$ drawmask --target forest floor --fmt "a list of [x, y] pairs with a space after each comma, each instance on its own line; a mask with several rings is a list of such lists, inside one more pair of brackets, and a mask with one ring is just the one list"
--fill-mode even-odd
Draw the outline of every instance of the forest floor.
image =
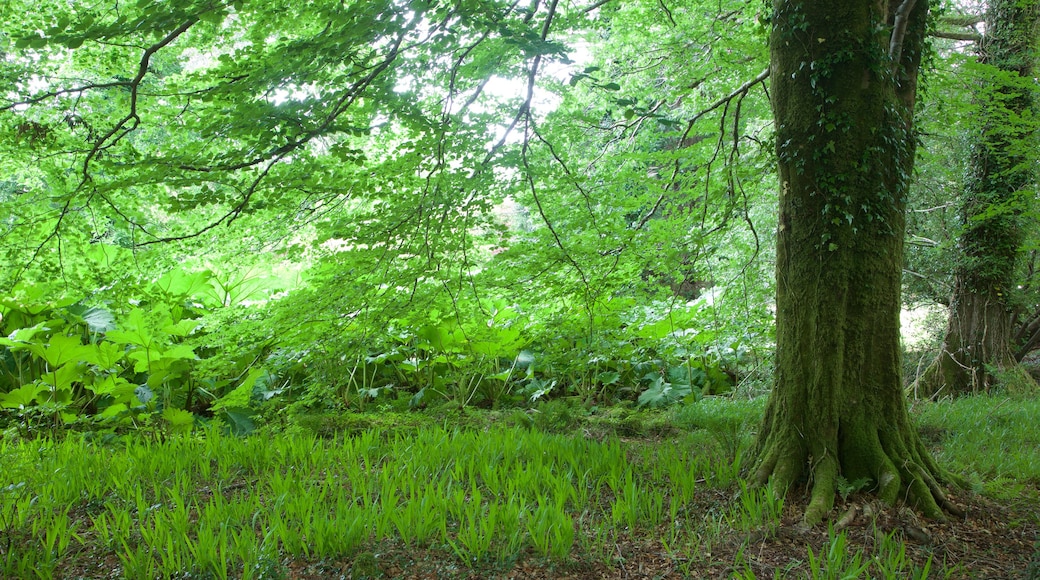
[[[954, 502], [967, 511], [965, 518], [944, 523], [924, 522], [912, 511], [902, 508], [877, 508], [867, 496], [852, 496], [838, 508], [859, 510], [856, 518], [845, 529], [847, 539], [839, 553], [829, 553], [836, 545], [826, 524], [806, 531], [798, 526], [802, 504], [786, 508], [782, 526], [772, 535], [732, 533], [721, 537], [708, 551], [681, 554], [661, 542], [668, 530], [618, 537], [614, 543], [615, 554], [609, 563], [577, 553], [567, 562], [555, 562], [524, 553], [514, 561], [461, 566], [457, 559], [440, 549], [423, 550], [386, 541], [355, 558], [338, 561], [289, 561], [289, 579], [366, 578], [436, 579], [440, 578], [563, 579], [704, 579], [821, 578], [850, 579], [865, 578], [891, 579], [916, 578], [913, 571], [931, 570], [921, 578], [983, 579], [1040, 579], [1040, 524], [1040, 507], [1033, 489], [1033, 499], [998, 503], [976, 495], [953, 496]], [[876, 554], [887, 533], [905, 548], [906, 568], [889, 574], [869, 567], [887, 558]], [[731, 498], [724, 494], [705, 494], [700, 500], [706, 512], [723, 510]], [[874, 506], [878, 511], [871, 517], [863, 517], [863, 506]], [[810, 549], [820, 561], [815, 567], [808, 557]]]
[[[68, 440], [51, 448], [0, 442], [0, 569], [0, 578], [250, 578], [270, 580], [349, 578], [657, 579], [672, 578], [939, 578], [1040, 579], [1040, 448], [1037, 444], [1040, 400], [981, 399], [917, 406], [912, 410], [924, 438], [942, 464], [968, 478], [970, 489], [950, 489], [949, 497], [967, 515], [944, 522], [926, 521], [908, 507], [880, 505], [854, 483], [844, 483], [830, 520], [809, 530], [798, 525], [807, 499], [794, 491], [772, 516], [765, 495], [752, 493], [739, 482], [739, 468], [761, 410], [761, 401], [718, 400], [664, 412], [577, 409], [563, 404], [544, 406], [540, 413], [468, 411], [451, 415], [337, 414], [310, 421], [309, 426], [244, 438], [216, 436], [144, 444], [135, 439], [104, 447]], [[400, 490], [392, 504], [404, 509], [412, 492], [447, 503], [416, 512], [416, 527], [440, 513], [448, 528], [426, 540], [404, 541], [381, 507], [388, 484]], [[544, 502], [574, 486], [589, 492], [558, 503], [574, 533], [561, 554], [538, 545], [532, 525]], [[520, 496], [519, 531], [488, 522], [490, 502], [506, 508]], [[462, 556], [480, 542], [462, 537], [466, 527], [490, 525], [494, 540], [477, 559]], [[344, 548], [334, 542], [353, 517], [369, 517], [358, 542]], [[656, 495], [665, 501], [655, 512], [649, 502], [625, 517], [624, 508]], [[679, 501], [683, 473], [696, 481]], [[503, 481], [495, 483], [496, 466], [480, 471], [489, 462], [500, 464]], [[500, 485], [516, 490], [502, 495]], [[49, 546], [53, 557], [39, 556]]]

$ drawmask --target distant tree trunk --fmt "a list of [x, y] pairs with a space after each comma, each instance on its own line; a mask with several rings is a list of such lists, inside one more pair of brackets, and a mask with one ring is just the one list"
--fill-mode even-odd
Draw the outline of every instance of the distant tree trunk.
[[963, 231], [958, 242], [962, 255], [955, 274], [955, 285], [947, 329], [940, 354], [917, 381], [916, 392], [921, 396], [956, 395], [988, 391], [996, 381], [1035, 383], [1017, 362], [1013, 341], [1013, 306], [1011, 302], [1023, 238], [1019, 216], [1026, 201], [1022, 191], [1036, 183], [1035, 153], [1030, 145], [1035, 126], [1019, 119], [1031, 112], [1036, 89], [1032, 82], [1040, 5], [1037, 0], [989, 0], [984, 37], [978, 48], [978, 61], [996, 68], [982, 74], [986, 77], [976, 99], [982, 117], [971, 153], [962, 204]]
[[775, 120], [780, 183], [780, 210], [777, 237], [777, 373], [757, 445], [753, 476], [760, 484], [771, 480], [781, 489], [808, 482], [812, 491], [803, 522], [813, 526], [832, 509], [839, 475], [850, 481], [867, 477], [879, 497], [890, 503], [905, 498], [932, 518], [943, 519], [943, 506], [953, 510], [940, 489], [941, 473], [911, 424], [903, 391], [899, 323], [905, 199], [916, 150], [912, 124], [918, 73], [928, 11], [928, 1], [872, 2], [849, 0], [774, 0], [771, 39], [771, 94]]

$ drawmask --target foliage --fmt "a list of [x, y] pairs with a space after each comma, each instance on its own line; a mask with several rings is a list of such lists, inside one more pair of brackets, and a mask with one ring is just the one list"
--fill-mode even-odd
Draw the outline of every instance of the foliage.
[[216, 305], [216, 291], [224, 289], [209, 270], [189, 274], [176, 268], [147, 285], [134, 304], [116, 313], [103, 306], [88, 306], [88, 299], [47, 300], [55, 288], [50, 284], [22, 284], [12, 299], [3, 300], [0, 344], [4, 347], [4, 381], [0, 388], [0, 405], [17, 418], [22, 436], [29, 436], [36, 428], [56, 429], [73, 426], [86, 429], [120, 429], [144, 427], [166, 435], [191, 430], [196, 423], [218, 415], [234, 431], [252, 430], [250, 407], [255, 393], [264, 398], [271, 377], [253, 363], [229, 368], [233, 375], [214, 375], [199, 356], [215, 353], [205, 345], [201, 318]]
[[[145, 2], [112, 10], [47, 4], [30, 13], [5, 5], [1, 73], [14, 89], [0, 98], [3, 159], [0, 204], [8, 211], [1, 283], [28, 289], [61, 278], [46, 298], [108, 307], [121, 322], [132, 312], [125, 304], [171, 310], [168, 322], [147, 317], [152, 339], [197, 358], [164, 361], [159, 351], [136, 344], [132, 371], [169, 387], [153, 404], [202, 416], [217, 411], [230, 425], [246, 429], [245, 406], [265, 420], [292, 414], [299, 408], [366, 408], [407, 399], [416, 407], [434, 404], [500, 406], [548, 397], [577, 395], [590, 405], [629, 400], [656, 407], [730, 389], [748, 365], [761, 365], [771, 352], [769, 256], [757, 234], [770, 226], [774, 193], [756, 177], [770, 164], [764, 92], [732, 92], [764, 67], [765, 52], [755, 7], [735, 2], [727, 15], [706, 19], [696, 1], [669, 10], [649, 1], [584, 11], [551, 3], [530, 8], [492, 0], [454, 5], [436, 3], [182, 4], [175, 9]], [[200, 283], [195, 290], [159, 295], [150, 282], [169, 271]], [[188, 336], [162, 336], [163, 323], [179, 324], [186, 319], [199, 324]], [[519, 100], [505, 86], [527, 88], [529, 97]], [[196, 305], [184, 315], [180, 297]], [[7, 333], [29, 325], [6, 322]]]

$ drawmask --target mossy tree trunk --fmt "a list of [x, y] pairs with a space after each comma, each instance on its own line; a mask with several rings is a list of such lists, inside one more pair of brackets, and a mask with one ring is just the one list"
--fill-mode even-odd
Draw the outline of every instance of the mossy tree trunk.
[[997, 381], [1033, 383], [1027, 372], [1020, 368], [1012, 341], [1015, 286], [1023, 238], [1020, 215], [1032, 202], [1032, 192], [1026, 190], [1036, 184], [1035, 122], [1030, 115], [1037, 89], [1033, 81], [1040, 6], [1039, 0], [989, 0], [984, 36], [978, 47], [978, 62], [992, 66], [981, 68], [980, 86], [975, 100], [981, 117], [972, 147], [962, 201], [963, 231], [958, 239], [961, 256], [955, 275], [955, 285], [947, 329], [940, 354], [917, 381], [916, 392], [924, 396], [969, 394], [988, 391]]
[[857, 0], [774, 0], [771, 40], [771, 94], [776, 126], [781, 193], [777, 246], [777, 376], [757, 445], [753, 477], [761, 483], [771, 480], [782, 490], [804, 482], [810, 485], [811, 497], [803, 519], [807, 525], [819, 522], [833, 506], [838, 477], [872, 480], [877, 494], [889, 503], [905, 497], [932, 518], [942, 518], [946, 501], [940, 489], [940, 473], [911, 424], [903, 392], [899, 324], [905, 197], [914, 158], [913, 110], [928, 9], [928, 1], [876, 2]]

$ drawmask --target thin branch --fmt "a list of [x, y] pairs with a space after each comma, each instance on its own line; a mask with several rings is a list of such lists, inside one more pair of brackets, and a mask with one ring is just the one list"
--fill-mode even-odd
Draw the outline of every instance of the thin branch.
[[734, 99], [747, 93], [751, 88], [767, 79], [770, 73], [769, 68], [765, 69], [752, 79], [748, 81], [727, 95], [719, 99], [698, 113], [688, 121], [688, 126], [684, 138], [686, 137], [693, 126], [699, 119], [708, 113], [728, 103]]
[[[83, 183], [90, 181], [90, 164], [102, 150], [115, 144], [137, 127], [140, 121], [137, 110], [138, 92], [138, 87], [147, 74], [151, 57], [157, 52], [170, 44], [188, 30], [199, 21], [197, 15], [183, 23], [158, 42], [145, 50], [139, 62], [137, 74], [128, 84], [131, 92], [129, 112], [111, 128], [109, 132], [101, 137], [84, 159], [82, 169]], [[126, 125], [132, 121], [131, 126]]]
[[0, 111], [6, 111], [21, 106], [35, 105], [45, 100], [69, 94], [80, 94], [85, 92], [94, 90], [130, 86], [131, 81], [115, 81], [106, 83], [88, 84], [78, 87], [47, 92], [25, 100], [11, 102], [10, 104], [0, 107]]
[[603, 6], [603, 5], [607, 4], [612, 0], [599, 0], [590, 6], [582, 10], [583, 12], [587, 14], [598, 8]]
[[666, 5], [663, 0], [658, 0], [658, 4], [665, 13], [672, 27], [677, 27], [676, 21], [674, 19], [672, 13]]

